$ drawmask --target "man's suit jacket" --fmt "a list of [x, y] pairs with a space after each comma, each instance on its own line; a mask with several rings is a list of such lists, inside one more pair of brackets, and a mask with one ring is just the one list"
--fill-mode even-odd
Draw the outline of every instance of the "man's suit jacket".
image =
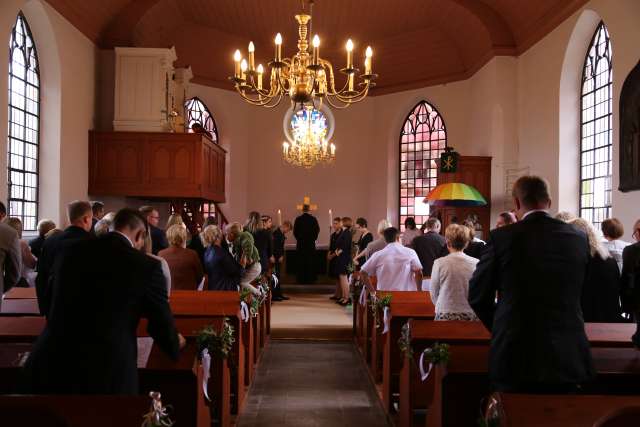
[[157, 227], [150, 225], [150, 232], [152, 243], [152, 254], [157, 255], [159, 251], [168, 248], [169, 245], [166, 236], [165, 231]]
[[640, 242], [635, 243], [624, 248], [622, 256], [623, 262], [620, 287], [624, 305], [627, 312], [640, 312]]
[[137, 351], [137, 329], [140, 318], [148, 319], [148, 331], [155, 344], [174, 359], [178, 358], [179, 344], [173, 317], [168, 302], [168, 297], [160, 262], [133, 248], [127, 238], [117, 233], [110, 233], [102, 238], [76, 242], [56, 259], [53, 298], [47, 325], [38, 339], [26, 364], [26, 374], [30, 392], [47, 394], [136, 394], [138, 390]]
[[297, 217], [294, 223], [294, 228], [293, 233], [297, 241], [297, 249], [304, 249], [315, 248], [315, 241], [317, 240], [319, 233], [319, 225], [317, 219], [309, 213], [304, 213]]
[[[590, 347], [585, 333], [581, 305], [581, 296], [589, 259], [589, 249], [585, 234], [573, 226], [552, 218], [544, 212], [533, 212], [522, 221], [492, 231], [488, 244], [470, 282], [469, 303], [483, 323], [492, 333], [489, 368], [490, 377], [497, 390], [522, 390], [539, 387], [578, 384], [590, 379], [593, 374]], [[497, 304], [494, 300], [498, 292]]]
[[2, 294], [17, 284], [20, 278], [22, 267], [22, 260], [20, 242], [16, 230], [6, 224], [0, 223], [0, 308], [2, 303]]
[[92, 234], [79, 227], [73, 225], [66, 228], [63, 232], [46, 239], [42, 247], [40, 258], [38, 260], [38, 273], [36, 279], [36, 291], [40, 313], [47, 316], [51, 302], [51, 284], [53, 280], [53, 268], [56, 258], [62, 254], [69, 245], [79, 240], [84, 240], [92, 238]]
[[413, 239], [411, 247], [416, 251], [423, 267], [423, 276], [431, 276], [434, 261], [439, 258], [447, 255], [448, 251], [446, 247], [446, 239], [438, 233], [431, 231], [418, 236]]

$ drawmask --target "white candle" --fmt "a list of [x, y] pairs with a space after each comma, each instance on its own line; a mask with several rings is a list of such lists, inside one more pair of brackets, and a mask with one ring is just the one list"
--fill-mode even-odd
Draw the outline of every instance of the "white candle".
[[281, 211], [279, 208], [277, 212], [278, 218], [278, 225], [281, 226], [282, 224], [282, 220]]
[[333, 210], [329, 209], [329, 218], [330, 220], [329, 224], [331, 228], [333, 221], [332, 211]]

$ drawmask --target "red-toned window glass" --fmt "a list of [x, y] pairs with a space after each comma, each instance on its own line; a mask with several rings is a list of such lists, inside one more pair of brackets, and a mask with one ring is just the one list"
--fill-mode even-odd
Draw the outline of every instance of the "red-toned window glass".
[[400, 136], [400, 169], [399, 208], [399, 224], [402, 232], [404, 229], [404, 220], [409, 217], [414, 217], [418, 228], [429, 218], [429, 206], [422, 202], [432, 188], [437, 185], [437, 168], [435, 160], [439, 158], [447, 145], [446, 128], [443, 118], [433, 105], [425, 101], [421, 101], [410, 112], [402, 128]]

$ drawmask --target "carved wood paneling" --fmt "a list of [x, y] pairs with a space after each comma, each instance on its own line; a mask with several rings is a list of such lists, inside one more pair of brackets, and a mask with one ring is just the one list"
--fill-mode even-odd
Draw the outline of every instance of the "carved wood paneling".
[[477, 236], [486, 240], [490, 226], [491, 196], [491, 157], [469, 156], [459, 156], [458, 169], [456, 173], [444, 173], [440, 172], [437, 179], [438, 185], [445, 183], [458, 182], [473, 186], [479, 191], [486, 200], [488, 205], [479, 207], [451, 207], [439, 209], [444, 229], [456, 219], [460, 224], [469, 214], [477, 214], [482, 228], [482, 236]]
[[89, 132], [90, 151], [89, 168], [90, 172], [89, 193], [95, 195], [166, 198], [164, 199], [190, 198], [221, 202], [225, 201], [224, 172], [226, 151], [203, 135], [184, 133], [104, 132]]

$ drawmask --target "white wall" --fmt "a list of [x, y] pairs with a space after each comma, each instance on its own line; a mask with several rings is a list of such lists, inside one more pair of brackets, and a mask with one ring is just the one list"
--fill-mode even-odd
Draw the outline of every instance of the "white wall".
[[[0, 32], [8, 40], [18, 12], [22, 10], [31, 28], [38, 52], [41, 78], [40, 185], [40, 218], [52, 218], [57, 224], [65, 224], [65, 205], [74, 199], [87, 199], [88, 173], [88, 154], [87, 131], [93, 128], [95, 105], [95, 70], [96, 50], [95, 45], [45, 2], [38, 0], [3, 0], [0, 4]], [[0, 67], [0, 105], [7, 105], [7, 67]], [[0, 152], [7, 153], [7, 120], [0, 120]], [[0, 181], [0, 199], [6, 200], [7, 194], [6, 174], [2, 173]], [[5, 154], [0, 156], [0, 169], [5, 170], [7, 158]]]
[[578, 168], [579, 128], [579, 95], [584, 58], [597, 24], [602, 18], [610, 33], [613, 56], [613, 171], [613, 215], [622, 221], [626, 229], [625, 238], [631, 239], [631, 229], [634, 222], [640, 215], [640, 192], [622, 193], [617, 190], [619, 179], [619, 119], [618, 112], [620, 91], [626, 76], [637, 63], [640, 56], [640, 48], [637, 42], [640, 38], [640, 2], [633, 0], [591, 0], [579, 11], [575, 13], [546, 37], [518, 58], [518, 115], [519, 163], [523, 166], [530, 166], [533, 173], [539, 173], [549, 179], [555, 204], [560, 209], [578, 213], [578, 189], [579, 172]]

